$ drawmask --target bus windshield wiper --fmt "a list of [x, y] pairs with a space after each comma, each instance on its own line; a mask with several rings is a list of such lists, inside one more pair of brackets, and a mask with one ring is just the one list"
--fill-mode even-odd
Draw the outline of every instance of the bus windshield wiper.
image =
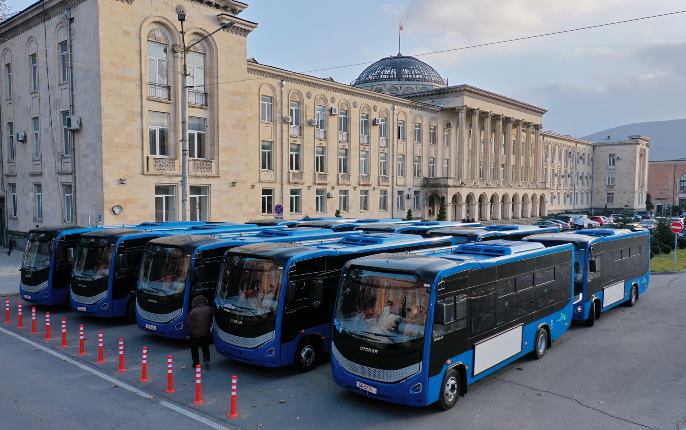
[[252, 308], [245, 306], [228, 303], [229, 304], [224, 305], [225, 310], [226, 309], [236, 309], [245, 310], [249, 311], [252, 315], [257, 317], [258, 316], [256, 312]]
[[398, 342], [391, 335], [380, 333], [371, 332], [367, 331], [362, 331], [362, 333], [370, 334], [374, 336], [382, 337], [386, 338], [392, 342], [393, 344], [397, 344]]

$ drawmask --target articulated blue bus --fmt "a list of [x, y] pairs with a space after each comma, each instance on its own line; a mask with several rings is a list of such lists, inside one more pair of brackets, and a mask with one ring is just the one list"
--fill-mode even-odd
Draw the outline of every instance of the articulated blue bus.
[[444, 409], [450, 409], [465, 392], [468, 386], [529, 353], [540, 359], [552, 342], [565, 333], [571, 324], [573, 284], [572, 269], [574, 254], [571, 244], [547, 248], [537, 243], [498, 240], [489, 242], [460, 245], [452, 251], [408, 254], [381, 254], [353, 260], [347, 264], [342, 274], [334, 316], [331, 348], [333, 377], [338, 385], [368, 397], [411, 406], [424, 406], [435, 403]]
[[395, 233], [414, 234], [424, 236], [428, 236], [430, 232], [439, 228], [445, 228], [450, 227], [454, 228], [463, 227], [481, 227], [481, 223], [467, 223], [448, 221], [424, 221], [419, 220], [415, 221], [408, 221], [401, 223], [375, 223], [360, 225], [354, 229], [366, 232], [380, 232]]
[[70, 287], [70, 303], [74, 310], [102, 317], [127, 317], [131, 322], [135, 322], [135, 296], [138, 274], [145, 245], [151, 240], [161, 237], [191, 232], [195, 234], [208, 235], [234, 233], [260, 230], [255, 225], [229, 226], [219, 226], [215, 229], [191, 229], [195, 224], [191, 224], [186, 229], [174, 227], [170, 229], [158, 228], [133, 228], [100, 230], [83, 234], [78, 242], [75, 254]]
[[532, 225], [491, 225], [486, 227], [480, 226], [449, 227], [434, 229], [424, 234], [428, 237], [437, 236], [451, 236], [454, 245], [456, 245], [474, 242], [489, 241], [498, 239], [516, 241], [533, 234], [542, 233], [553, 233], [562, 231], [557, 227], [544, 227]]
[[330, 348], [330, 334], [331, 320], [340, 271], [347, 261], [361, 256], [382, 252], [405, 252], [414, 250], [449, 246], [450, 242], [447, 237], [425, 238], [413, 235], [377, 233], [349, 236], [328, 244], [316, 245], [263, 243], [235, 248], [227, 252], [222, 261], [215, 300], [213, 334], [217, 351], [231, 359], [266, 367], [278, 367], [294, 364], [299, 371], [311, 370]]
[[146, 244], [137, 284], [136, 317], [138, 325], [141, 329], [164, 337], [182, 339], [188, 336], [185, 323], [193, 299], [199, 295], [204, 295], [213, 304], [219, 269], [224, 253], [230, 248], [261, 242], [294, 242], [331, 240], [358, 233], [354, 232], [339, 233], [326, 229], [306, 228], [289, 228], [236, 235], [202, 236], [192, 234], [177, 235], [155, 239]]
[[573, 319], [584, 322], [587, 326], [592, 326], [601, 314], [623, 303], [629, 306], [634, 306], [640, 296], [647, 291], [650, 280], [650, 235], [648, 231], [633, 231], [621, 229], [589, 229], [565, 233], [542, 234], [530, 236], [523, 240], [541, 243], [546, 246], [553, 246], [566, 243], [574, 245], [576, 257], [574, 270], [575, 274], [574, 309]]

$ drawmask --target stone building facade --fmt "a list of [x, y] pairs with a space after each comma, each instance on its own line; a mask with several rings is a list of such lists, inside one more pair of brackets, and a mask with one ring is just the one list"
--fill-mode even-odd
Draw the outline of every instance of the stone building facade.
[[[3, 147], [2, 181], [6, 227], [12, 231], [25, 231], [36, 225], [105, 223], [114, 224], [180, 219], [182, 37], [175, 7], [181, 4], [186, 10], [185, 39], [189, 77], [189, 218], [238, 221], [275, 216], [282, 206], [284, 217], [331, 216], [338, 210], [349, 217], [402, 217], [411, 208], [415, 217], [436, 218], [441, 199], [445, 199], [450, 219], [512, 219], [594, 207], [593, 179], [596, 144], [541, 130], [545, 109], [468, 85], [449, 86], [431, 67], [415, 58], [398, 54], [381, 60], [351, 85], [305, 75], [247, 60], [247, 37], [258, 25], [239, 17], [247, 5], [235, 0], [42, 0], [0, 25], [1, 82], [0, 123]], [[618, 150], [633, 151], [634, 146], [619, 144]]]

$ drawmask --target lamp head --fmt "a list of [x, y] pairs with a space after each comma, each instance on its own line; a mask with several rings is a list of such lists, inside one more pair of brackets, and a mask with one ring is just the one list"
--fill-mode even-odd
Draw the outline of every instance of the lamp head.
[[178, 16], [178, 21], [183, 22], [185, 22], [186, 18], [186, 12], [184, 8], [180, 5], [179, 4], [176, 8], [177, 18]]

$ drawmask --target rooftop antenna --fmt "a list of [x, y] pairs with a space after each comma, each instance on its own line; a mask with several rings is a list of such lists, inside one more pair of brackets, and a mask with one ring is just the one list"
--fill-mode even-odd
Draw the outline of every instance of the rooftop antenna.
[[401, 54], [401, 33], [404, 29], [402, 22], [399, 22], [398, 33], [398, 56], [402, 55]]

